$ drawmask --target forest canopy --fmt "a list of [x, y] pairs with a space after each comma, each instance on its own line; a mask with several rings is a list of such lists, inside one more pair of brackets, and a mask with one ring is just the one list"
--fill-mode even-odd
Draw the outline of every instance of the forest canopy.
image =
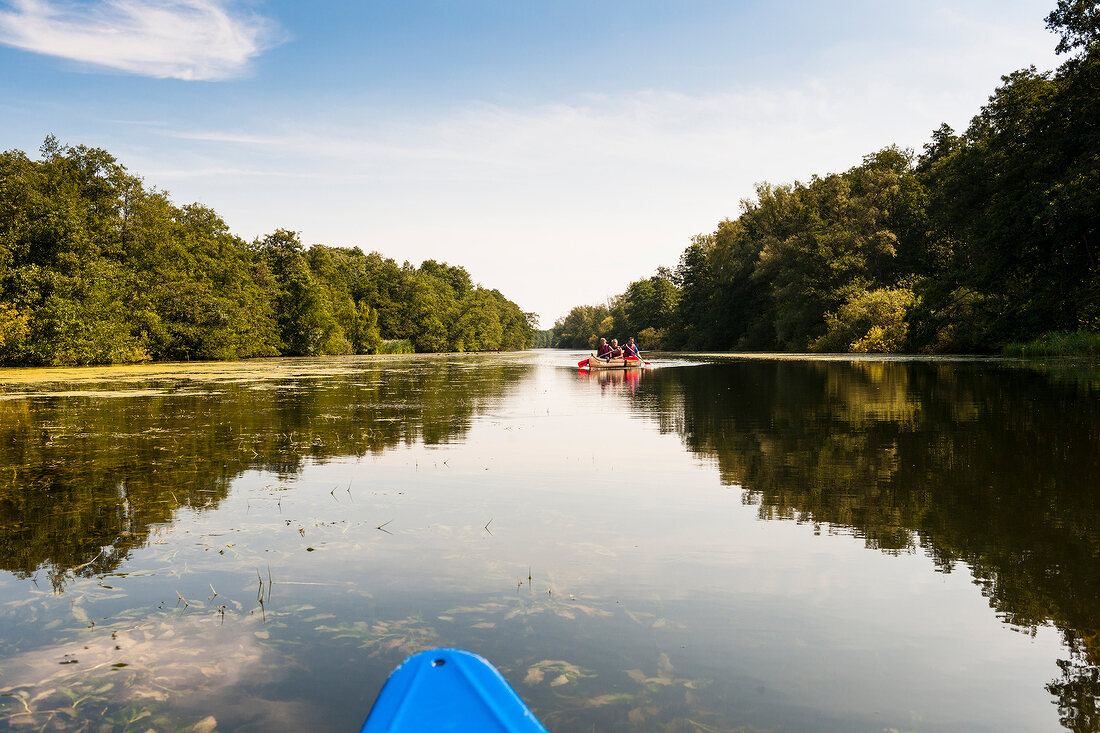
[[7, 365], [58, 365], [103, 364], [149, 360], [227, 359], [281, 355], [370, 354], [394, 348], [427, 352], [524, 349], [533, 341], [535, 318], [498, 292], [474, 284], [465, 268], [429, 260], [416, 267], [355, 248], [303, 245], [297, 232], [281, 229], [249, 243], [234, 235], [214, 210], [200, 204], [174, 205], [164, 192], [146, 186], [104, 149], [64, 146], [50, 135], [35, 161], [18, 149], [0, 153], [0, 363]]
[[988, 352], [1053, 333], [1082, 333], [1100, 341], [1100, 10], [1096, 0], [1061, 0], [1046, 19], [1048, 28], [1060, 35], [1057, 52], [1073, 54], [1056, 72], [1039, 72], [1033, 67], [1008, 74], [961, 135], [943, 123], [919, 153], [893, 146], [868, 154], [852, 169], [785, 185], [758, 184], [755, 199], [742, 201], [739, 217], [721, 221], [713, 232], [693, 237], [674, 271], [662, 268], [654, 277], [632, 283], [605, 305], [575, 307], [553, 326], [554, 346], [591, 349], [599, 335], [636, 336], [644, 348], [853, 352]]

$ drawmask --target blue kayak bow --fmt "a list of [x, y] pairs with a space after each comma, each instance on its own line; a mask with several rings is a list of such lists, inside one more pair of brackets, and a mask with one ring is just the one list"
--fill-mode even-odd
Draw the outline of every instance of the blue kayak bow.
[[461, 649], [441, 648], [418, 653], [408, 658], [391, 673], [361, 729], [361, 733], [408, 733], [414, 731], [479, 731], [487, 733], [547, 733], [544, 727], [493, 665], [478, 655]]

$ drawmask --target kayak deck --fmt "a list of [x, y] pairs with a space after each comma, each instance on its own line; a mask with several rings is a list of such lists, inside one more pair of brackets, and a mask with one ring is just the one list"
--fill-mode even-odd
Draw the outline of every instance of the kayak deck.
[[443, 648], [421, 652], [408, 658], [390, 675], [361, 729], [361, 733], [407, 733], [411, 731], [478, 731], [508, 733], [546, 733], [546, 730], [494, 666], [478, 655], [461, 649]]

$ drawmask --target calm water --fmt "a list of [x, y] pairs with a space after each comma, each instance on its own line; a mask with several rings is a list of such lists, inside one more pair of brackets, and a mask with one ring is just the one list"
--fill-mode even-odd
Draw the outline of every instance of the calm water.
[[534, 352], [502, 356], [317, 359], [185, 366], [0, 371], [0, 728], [20, 730], [356, 730], [390, 669], [415, 650], [443, 645], [470, 648], [494, 661], [551, 730], [728, 731], [1033, 731], [1100, 730], [1100, 376], [1095, 368], [982, 361], [666, 359], [641, 375], [577, 373], [578, 353]]

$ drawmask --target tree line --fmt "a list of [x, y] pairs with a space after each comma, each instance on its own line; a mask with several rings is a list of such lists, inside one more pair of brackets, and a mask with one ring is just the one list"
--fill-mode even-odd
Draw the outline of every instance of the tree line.
[[532, 343], [535, 319], [497, 291], [474, 284], [465, 268], [429, 260], [417, 267], [356, 248], [303, 245], [297, 233], [283, 229], [248, 243], [232, 233], [214, 210], [200, 204], [174, 205], [165, 192], [146, 186], [104, 149], [65, 145], [48, 136], [36, 161], [17, 149], [0, 153], [0, 365], [65, 365], [118, 363], [148, 360], [231, 359], [265, 356], [380, 353], [393, 339], [421, 352], [505, 350], [524, 349]]
[[1033, 67], [1008, 74], [961, 135], [944, 123], [919, 153], [893, 146], [866, 155], [860, 164], [844, 172], [783, 185], [758, 184], [755, 199], [742, 201], [740, 217], [722, 220], [713, 232], [694, 236], [674, 271], [663, 267], [652, 277], [634, 282], [605, 305], [577, 306], [555, 323], [549, 341], [559, 347], [591, 348], [600, 334], [635, 334], [644, 348], [855, 352], [988, 352], [1053, 333], [1084, 333], [1087, 343], [1100, 345], [1100, 11], [1096, 0], [1061, 0], [1045, 21], [1061, 38], [1056, 50], [1072, 56], [1054, 72], [1039, 72]]

